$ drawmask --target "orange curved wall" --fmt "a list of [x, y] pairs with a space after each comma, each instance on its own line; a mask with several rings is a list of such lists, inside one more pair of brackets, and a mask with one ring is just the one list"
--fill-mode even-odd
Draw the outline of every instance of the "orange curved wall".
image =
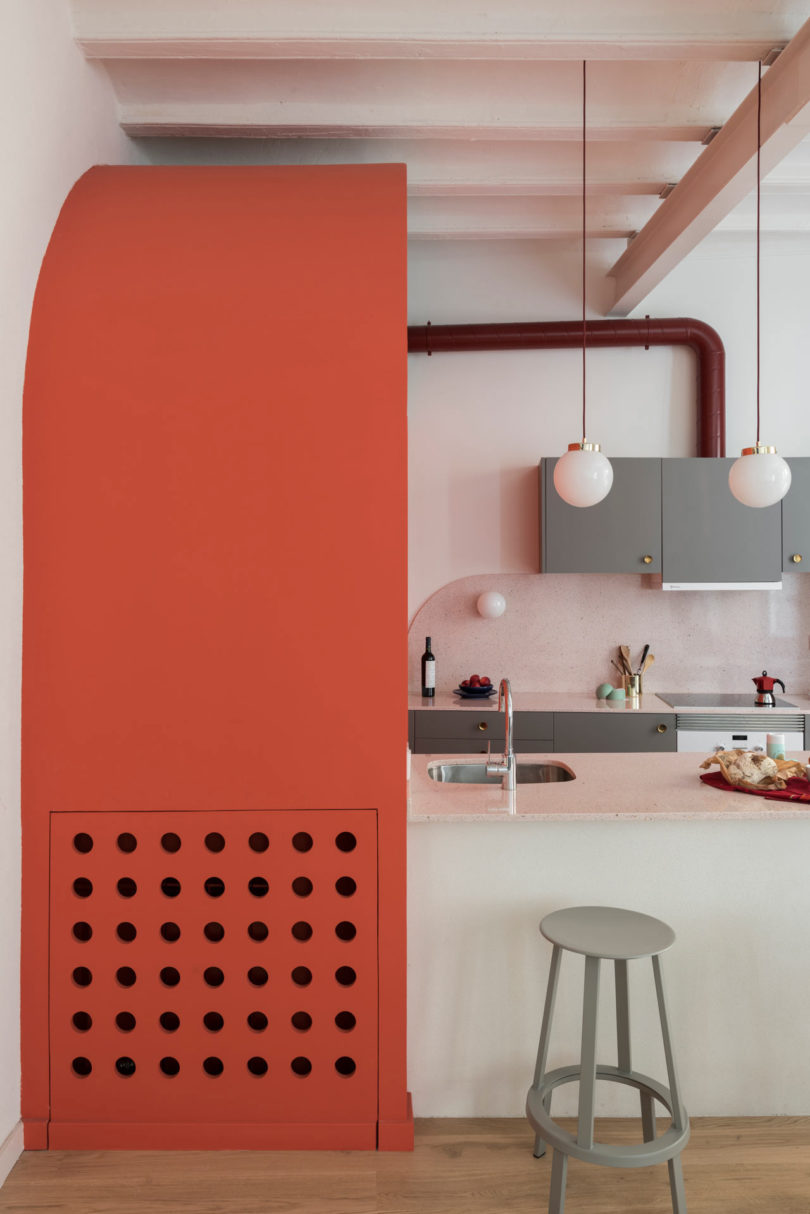
[[78, 182], [64, 205], [43, 264], [32, 316], [24, 405], [23, 908], [23, 1110], [29, 1146], [45, 1146], [49, 1116], [48, 936], [49, 836], [51, 815], [81, 813], [373, 810], [377, 814], [379, 878], [379, 1133], [381, 1145], [408, 1145], [404, 1042], [404, 898], [406, 654], [406, 466], [405, 178], [402, 166], [280, 168], [94, 168]]

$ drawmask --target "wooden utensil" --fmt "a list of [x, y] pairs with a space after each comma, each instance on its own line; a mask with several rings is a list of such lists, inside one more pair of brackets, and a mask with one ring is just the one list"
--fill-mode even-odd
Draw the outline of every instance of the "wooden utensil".
[[622, 662], [625, 668], [625, 672], [629, 675], [633, 674], [630, 658], [630, 650], [628, 645], [619, 645], [619, 651]]
[[645, 673], [648, 669], [652, 667], [655, 657], [653, 653], [649, 653], [646, 658], [643, 665], [641, 673]]

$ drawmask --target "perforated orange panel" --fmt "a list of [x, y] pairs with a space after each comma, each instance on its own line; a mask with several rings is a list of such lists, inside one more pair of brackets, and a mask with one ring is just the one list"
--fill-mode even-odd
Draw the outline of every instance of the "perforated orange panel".
[[165, 1146], [172, 1146], [173, 1123], [375, 1123], [377, 1116], [377, 844], [375, 811], [277, 811], [251, 812], [54, 813], [52, 819], [50, 999], [52, 1123], [60, 1146], [71, 1145], [67, 1123], [121, 1123], [165, 1126]]

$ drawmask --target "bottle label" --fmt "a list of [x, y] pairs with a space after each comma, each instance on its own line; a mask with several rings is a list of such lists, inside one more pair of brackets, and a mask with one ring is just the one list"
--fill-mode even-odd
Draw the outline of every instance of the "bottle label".
[[425, 662], [425, 667], [423, 679], [423, 686], [426, 688], [435, 688], [435, 662]]

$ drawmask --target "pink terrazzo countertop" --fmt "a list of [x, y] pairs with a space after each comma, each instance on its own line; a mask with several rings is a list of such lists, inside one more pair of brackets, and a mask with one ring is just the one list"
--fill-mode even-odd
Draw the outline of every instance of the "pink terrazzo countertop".
[[[412, 755], [408, 802], [410, 822], [548, 821], [661, 820], [761, 820], [806, 818], [810, 826], [810, 806], [715, 789], [699, 781], [702, 756], [692, 753], [626, 754], [575, 754], [519, 755], [518, 762], [544, 761], [564, 764], [576, 773], [575, 780], [556, 783], [519, 785], [513, 794], [503, 790], [500, 786], [438, 783], [428, 777], [428, 765], [435, 760], [481, 762], [477, 756]], [[807, 762], [807, 754], [792, 751], [789, 757]]]
[[[676, 711], [653, 693], [643, 694], [635, 699], [615, 700], [600, 700], [596, 696], [574, 692], [513, 692], [513, 711], [571, 712], [611, 712], [672, 713]], [[451, 692], [439, 693], [432, 699], [426, 699], [419, 695], [408, 695], [408, 709], [455, 709], [478, 712], [484, 709], [497, 709], [497, 694], [487, 698], [462, 699]], [[786, 697], [796, 708], [778, 707], [761, 711], [770, 717], [798, 712], [810, 713], [810, 698], [796, 695]], [[754, 712], [753, 693], [748, 707], [715, 709], [725, 715]], [[708, 712], [713, 710], [705, 708], [687, 710], [693, 712]]]

